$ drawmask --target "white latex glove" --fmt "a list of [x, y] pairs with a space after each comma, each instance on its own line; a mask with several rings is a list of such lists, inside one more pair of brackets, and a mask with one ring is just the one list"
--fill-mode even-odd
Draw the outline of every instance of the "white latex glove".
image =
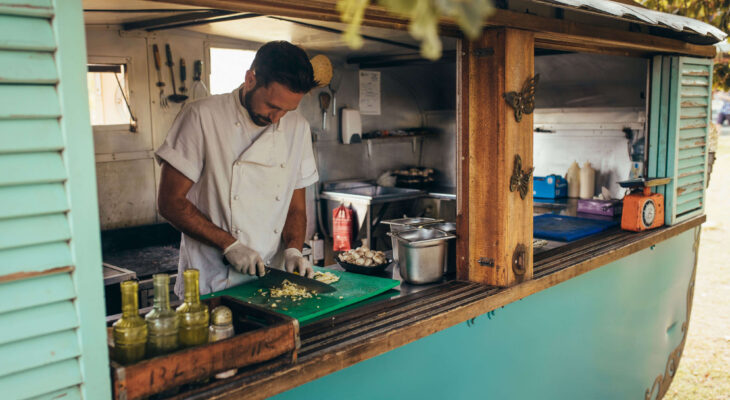
[[298, 272], [300, 276], [305, 276], [311, 279], [314, 275], [314, 272], [310, 262], [305, 258], [302, 255], [301, 251], [295, 248], [287, 248], [284, 253], [285, 267], [286, 272]]
[[246, 246], [237, 240], [224, 250], [223, 254], [228, 261], [235, 270], [243, 274], [263, 276], [265, 275], [265, 265], [261, 257], [256, 251]]

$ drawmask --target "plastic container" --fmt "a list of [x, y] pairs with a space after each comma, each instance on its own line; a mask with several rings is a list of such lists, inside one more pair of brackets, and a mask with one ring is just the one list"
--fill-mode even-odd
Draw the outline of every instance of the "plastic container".
[[573, 198], [578, 198], [580, 195], [580, 168], [577, 162], [575, 160], [569, 168], [566, 174], [566, 178], [568, 185], [568, 197]]
[[594, 195], [595, 191], [595, 169], [592, 168], [590, 162], [586, 162], [580, 170], [580, 199], [592, 199]]

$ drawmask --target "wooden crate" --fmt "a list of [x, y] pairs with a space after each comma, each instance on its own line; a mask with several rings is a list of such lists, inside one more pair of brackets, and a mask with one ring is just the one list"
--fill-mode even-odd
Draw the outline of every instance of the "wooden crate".
[[[300, 342], [298, 320], [225, 296], [204, 299], [210, 310], [219, 305], [226, 305], [232, 310], [234, 327], [236, 335], [228, 339], [177, 351], [169, 354], [148, 359], [129, 365], [122, 365], [112, 360], [110, 362], [114, 399], [131, 400], [146, 397], [188, 383], [205, 379], [219, 372], [261, 363], [279, 357], [284, 358], [290, 363], [295, 363]], [[109, 344], [111, 355], [113, 348], [111, 337], [111, 328], [109, 328], [110, 337]]]

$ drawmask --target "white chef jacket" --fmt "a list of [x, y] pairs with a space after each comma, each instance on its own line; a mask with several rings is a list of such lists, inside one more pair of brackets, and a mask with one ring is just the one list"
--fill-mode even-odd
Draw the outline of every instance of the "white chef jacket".
[[[262, 128], [253, 123], [247, 111], [241, 104], [238, 89], [231, 93], [212, 96], [186, 104], [176, 118], [164, 142], [155, 153], [158, 162], [165, 161], [194, 182], [186, 197], [217, 226], [230, 233], [245, 245], [257, 251], [265, 261], [274, 267], [283, 268], [283, 249], [281, 236], [293, 191], [315, 183], [319, 179], [313, 154], [309, 123], [297, 112], [289, 112], [277, 123]], [[205, 294], [239, 284], [253, 278], [239, 273], [223, 264], [222, 251], [182, 234], [175, 292], [182, 299], [183, 289], [182, 271], [191, 268], [200, 269], [200, 293]]]

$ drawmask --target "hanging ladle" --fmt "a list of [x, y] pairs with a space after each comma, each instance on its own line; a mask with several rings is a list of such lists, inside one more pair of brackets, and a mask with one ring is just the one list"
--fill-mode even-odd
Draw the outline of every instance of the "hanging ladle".
[[181, 94], [177, 94], [176, 89], [175, 78], [171, 50], [169, 44], [166, 44], [165, 46], [167, 66], [169, 67], [171, 77], [173, 92], [173, 94], [168, 96], [169, 100], [176, 103], [182, 103], [189, 97]]
[[319, 98], [320, 108], [322, 111], [322, 131], [326, 130], [326, 121], [327, 111], [329, 107], [331, 99], [331, 95], [326, 91], [319, 92]]

